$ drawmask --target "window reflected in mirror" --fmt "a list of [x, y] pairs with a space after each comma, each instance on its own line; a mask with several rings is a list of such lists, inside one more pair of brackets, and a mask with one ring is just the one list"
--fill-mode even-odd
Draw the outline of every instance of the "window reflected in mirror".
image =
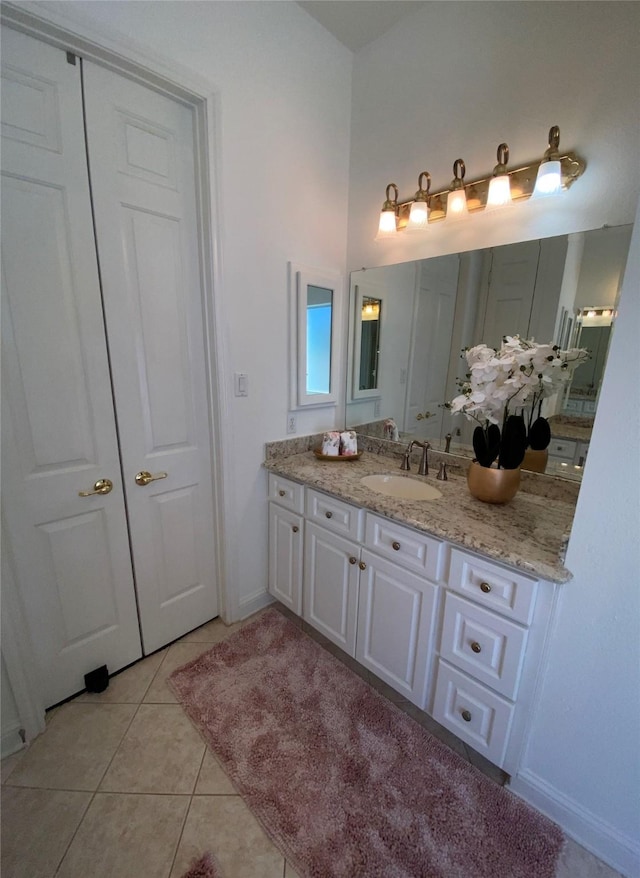
[[371, 390], [377, 388], [377, 382], [382, 300], [368, 297], [363, 297], [361, 311], [360, 365], [359, 374], [359, 390]]
[[309, 284], [307, 288], [307, 303], [306, 308], [307, 322], [307, 335], [306, 390], [307, 394], [329, 394], [331, 385], [331, 365], [333, 294], [332, 290]]

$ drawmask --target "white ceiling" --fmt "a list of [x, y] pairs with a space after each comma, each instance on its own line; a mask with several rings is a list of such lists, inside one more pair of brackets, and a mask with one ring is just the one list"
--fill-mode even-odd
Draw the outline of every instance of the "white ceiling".
[[420, 0], [297, 0], [298, 4], [337, 38], [345, 46], [355, 52], [384, 34], [405, 15], [413, 13], [426, 4]]

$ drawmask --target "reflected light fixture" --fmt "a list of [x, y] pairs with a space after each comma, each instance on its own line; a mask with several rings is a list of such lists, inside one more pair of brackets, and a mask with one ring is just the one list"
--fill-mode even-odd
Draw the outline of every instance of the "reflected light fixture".
[[[420, 173], [418, 180], [418, 190], [414, 196], [414, 200], [411, 206], [409, 217], [406, 228], [406, 232], [424, 231], [428, 229], [429, 202], [429, 191], [431, 183], [431, 177], [428, 172], [424, 171]], [[423, 179], [426, 180], [426, 189], [423, 185]]]
[[361, 314], [361, 320], [364, 321], [378, 320], [380, 313], [380, 304], [379, 300], [371, 299], [363, 299], [363, 304]]
[[454, 178], [451, 184], [451, 189], [448, 195], [447, 201], [446, 214], [446, 219], [457, 219], [467, 216], [468, 210], [464, 181], [466, 170], [464, 161], [460, 158], [455, 161], [453, 166]]
[[549, 130], [548, 148], [539, 167], [533, 197], [544, 197], [557, 194], [561, 191], [562, 185], [561, 165], [559, 151], [560, 131], [558, 126], [554, 126]]
[[586, 167], [585, 161], [572, 152], [559, 153], [560, 132], [557, 125], [549, 130], [548, 147], [542, 158], [508, 170], [509, 150], [507, 143], [501, 143], [497, 150], [498, 163], [491, 174], [465, 182], [465, 162], [458, 158], [453, 165], [454, 178], [448, 187], [432, 191], [430, 174], [424, 170], [418, 177], [418, 190], [411, 199], [398, 202], [398, 187], [393, 182], [387, 186], [385, 200], [382, 207], [376, 240], [395, 237], [399, 232], [425, 230], [433, 224], [444, 220], [462, 219], [473, 213], [487, 213], [500, 206], [554, 194], [570, 187], [583, 173]]
[[507, 165], [509, 158], [509, 149], [507, 143], [501, 143], [497, 149], [497, 155], [498, 163], [494, 168], [492, 177], [489, 186], [486, 205], [486, 210], [491, 210], [509, 205], [512, 201], [511, 193], [510, 178], [507, 172]]
[[[376, 239], [386, 238], [395, 236], [397, 232], [397, 210], [398, 188], [395, 183], [390, 183], [386, 188], [386, 197], [382, 207], [380, 215], [378, 233]], [[394, 189], [394, 199], [390, 198], [390, 190]]]

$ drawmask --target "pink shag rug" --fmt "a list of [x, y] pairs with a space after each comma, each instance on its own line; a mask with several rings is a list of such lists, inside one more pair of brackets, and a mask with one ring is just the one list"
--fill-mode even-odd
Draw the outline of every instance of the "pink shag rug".
[[564, 837], [559, 828], [504, 788], [499, 787], [384, 698], [277, 611], [271, 610], [171, 675], [170, 684], [180, 703], [214, 752], [243, 798], [280, 850], [303, 878], [553, 878]]
[[210, 853], [207, 852], [200, 858], [192, 863], [190, 869], [181, 878], [223, 878], [222, 873], [217, 866]]

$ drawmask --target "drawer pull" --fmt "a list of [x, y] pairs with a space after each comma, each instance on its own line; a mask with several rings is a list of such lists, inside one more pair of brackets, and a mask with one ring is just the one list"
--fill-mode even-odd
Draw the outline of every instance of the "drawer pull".
[[349, 563], [354, 566], [357, 562], [357, 558], [353, 556], [352, 555], [349, 559]]
[[399, 542], [395, 541], [393, 542], [392, 543], [392, 547], [395, 551], [399, 551], [401, 547], [401, 545]]
[[470, 722], [472, 718], [471, 712], [465, 709], [461, 711], [461, 715], [463, 720], [466, 722]]
[[330, 511], [326, 511], [325, 513], [325, 517], [328, 519], [331, 519], [333, 515], [334, 514]]
[[278, 492], [279, 496], [283, 497], [286, 495], [286, 491], [282, 489], [281, 488]]
[[491, 585], [487, 582], [482, 581], [480, 585], [480, 588], [483, 593], [487, 594], [491, 592]]
[[359, 564], [359, 568], [364, 571], [365, 570], [367, 566], [365, 562], [361, 561]]
[[293, 533], [298, 533], [299, 529], [300, 528], [296, 525], [293, 525], [292, 528]]
[[474, 641], [474, 642], [471, 643], [471, 648], [474, 653], [480, 653], [482, 648], [480, 644], [480, 643]]

